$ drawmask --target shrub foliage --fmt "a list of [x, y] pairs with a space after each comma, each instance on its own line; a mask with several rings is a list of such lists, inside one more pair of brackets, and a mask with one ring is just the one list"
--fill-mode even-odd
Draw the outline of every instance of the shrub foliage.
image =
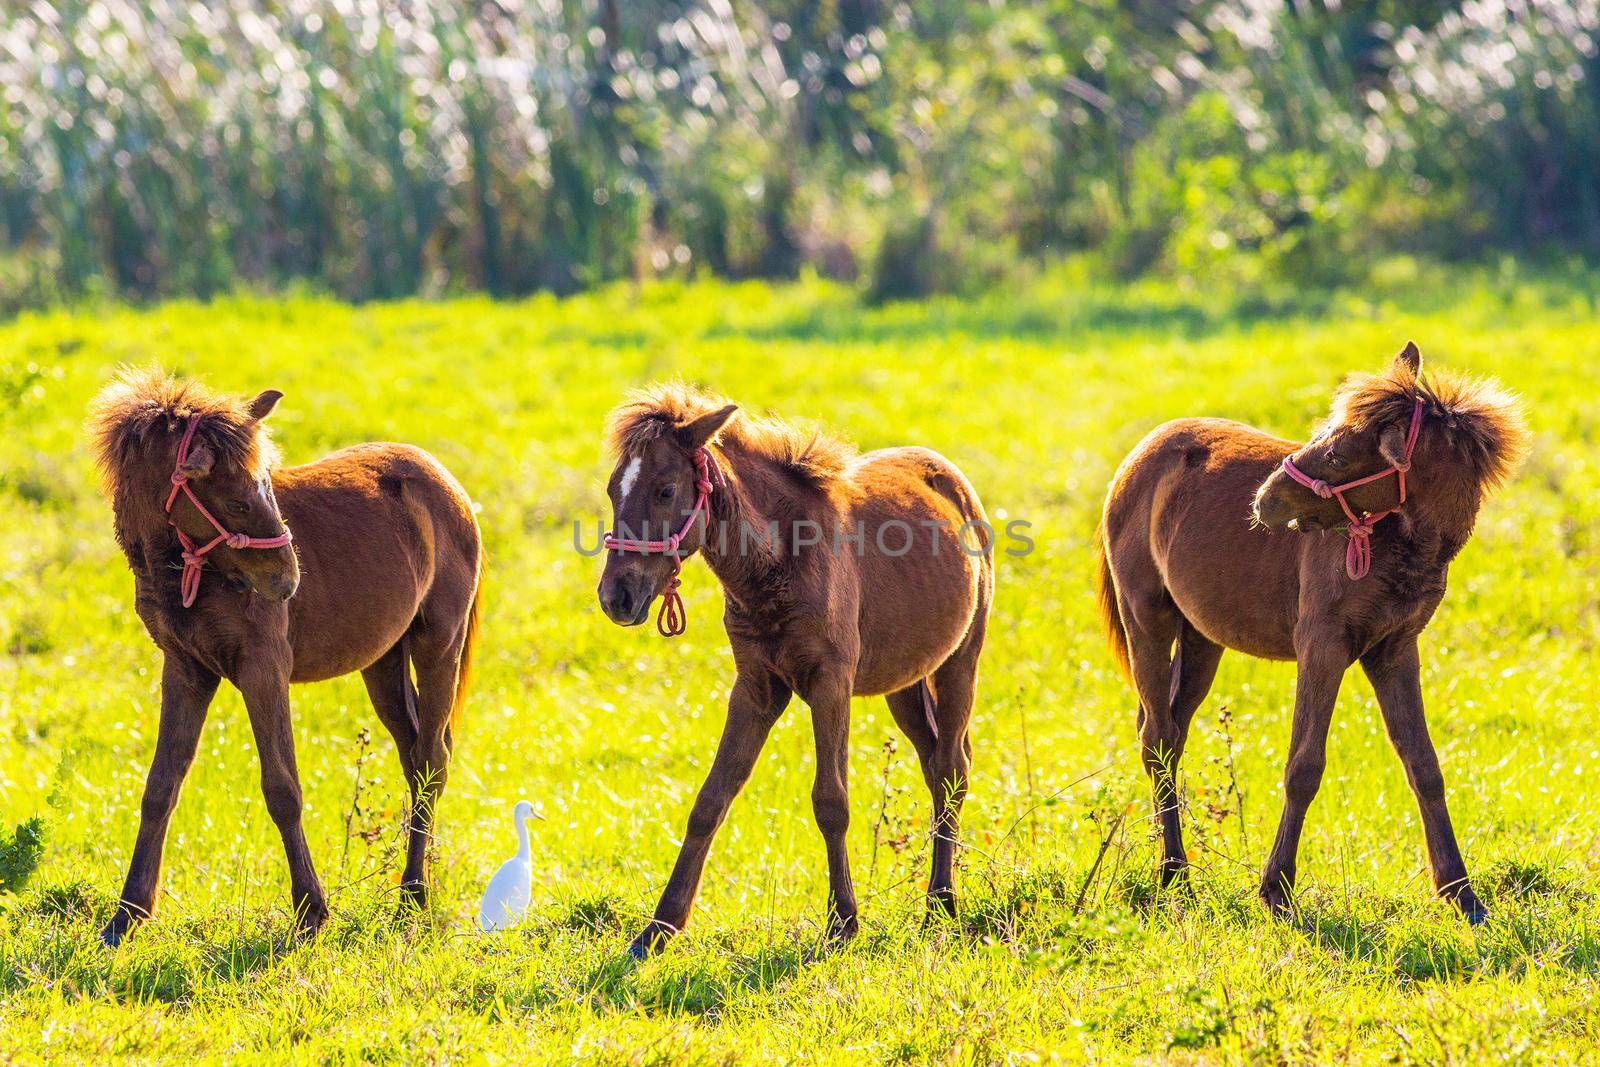
[[68, 0], [13, 7], [0, 42], [0, 310], [99, 290], [152, 298], [306, 279], [347, 297], [382, 298], [452, 289], [566, 292], [611, 278], [704, 271], [727, 276], [788, 276], [807, 265], [888, 298], [983, 283], [1041, 256], [1093, 247], [1120, 271], [1209, 272], [1246, 249], [1264, 269], [1325, 278], [1375, 250], [1461, 255], [1550, 244], [1600, 251], [1600, 118], [1595, 87], [1600, 0], [1186, 0], [1182, 2], [889, 0], [548, 0], [463, 4], [447, 0], [226, 0], [204, 5], [152, 0]]

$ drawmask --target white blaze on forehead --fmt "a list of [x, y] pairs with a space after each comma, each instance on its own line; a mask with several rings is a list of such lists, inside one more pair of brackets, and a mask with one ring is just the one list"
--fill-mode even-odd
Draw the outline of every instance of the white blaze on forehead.
[[631, 459], [624, 470], [620, 484], [620, 500], [625, 500], [631, 491], [637, 480], [642, 463], [642, 457], [635, 456]]

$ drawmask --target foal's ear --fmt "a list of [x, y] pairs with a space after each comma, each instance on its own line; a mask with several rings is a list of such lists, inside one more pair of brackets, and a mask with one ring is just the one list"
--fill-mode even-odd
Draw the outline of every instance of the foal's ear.
[[716, 435], [738, 410], [737, 404], [730, 404], [718, 410], [699, 417], [677, 428], [675, 432], [679, 443], [690, 449], [697, 449], [703, 447]]
[[1394, 359], [1393, 367], [1396, 372], [1403, 370], [1414, 378], [1420, 374], [1421, 366], [1421, 356], [1420, 351], [1414, 341], [1408, 340], [1404, 348]]
[[214, 465], [214, 454], [209, 446], [204, 441], [196, 440], [192, 444], [183, 462], [177, 466], [178, 472], [187, 478], [194, 479], [203, 478], [210, 473]]
[[1379, 453], [1388, 464], [1395, 466], [1402, 466], [1406, 463], [1405, 444], [1409, 428], [1391, 424], [1379, 434], [1378, 445]]
[[260, 421], [266, 418], [273, 410], [284, 394], [280, 391], [273, 389], [261, 391], [249, 404], [247, 410], [252, 420]]

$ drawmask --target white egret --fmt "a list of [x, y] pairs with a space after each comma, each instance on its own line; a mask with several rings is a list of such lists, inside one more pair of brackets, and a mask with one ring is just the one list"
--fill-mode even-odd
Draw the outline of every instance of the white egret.
[[525, 799], [515, 805], [513, 816], [519, 846], [515, 855], [502, 864], [489, 881], [481, 901], [478, 918], [479, 928], [487, 933], [515, 926], [523, 917], [530, 903], [532, 870], [528, 822], [537, 816], [533, 804]]

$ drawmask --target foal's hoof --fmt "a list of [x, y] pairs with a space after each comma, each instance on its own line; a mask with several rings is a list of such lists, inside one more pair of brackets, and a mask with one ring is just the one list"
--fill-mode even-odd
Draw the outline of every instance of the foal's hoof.
[[1161, 888], [1183, 887], [1189, 884], [1189, 867], [1187, 861], [1182, 859], [1164, 859], [1158, 872]]
[[99, 939], [104, 946], [113, 950], [117, 949], [130, 932], [132, 924], [132, 919], [124, 919], [124, 914], [119, 912], [102, 930], [99, 935]]
[[1259, 891], [1260, 898], [1273, 916], [1279, 919], [1288, 919], [1294, 915], [1294, 906], [1292, 892], [1280, 879], [1269, 882], [1264, 882]]
[[125, 904], [120, 904], [99, 935], [100, 940], [107, 948], [116, 949], [129, 936], [140, 921], [148, 916]]
[[402, 883], [400, 887], [400, 910], [402, 914], [423, 910], [427, 907], [427, 890], [426, 883], [419, 881], [408, 881]]
[[957, 916], [957, 897], [953, 888], [946, 887], [930, 890], [927, 895], [927, 916], [930, 920], [935, 919], [945, 919], [954, 920]]
[[1455, 901], [1457, 907], [1468, 924], [1475, 927], [1485, 924], [1489, 917], [1489, 910], [1469, 891]]
[[652, 920], [631, 942], [626, 951], [627, 956], [637, 962], [643, 962], [662, 949], [675, 932], [668, 924]]
[[827, 934], [829, 942], [840, 943], [853, 939], [859, 932], [859, 920], [856, 912], [843, 916], [835, 914], [830, 917]]
[[1467, 923], [1472, 926], [1479, 926], [1487, 921], [1489, 913], [1470, 886], [1463, 883], [1459, 891], [1453, 895], [1452, 901]]
[[329, 914], [325, 900], [318, 898], [309, 898], [296, 904], [297, 928], [297, 937], [303, 940], [314, 937], [326, 922]]

